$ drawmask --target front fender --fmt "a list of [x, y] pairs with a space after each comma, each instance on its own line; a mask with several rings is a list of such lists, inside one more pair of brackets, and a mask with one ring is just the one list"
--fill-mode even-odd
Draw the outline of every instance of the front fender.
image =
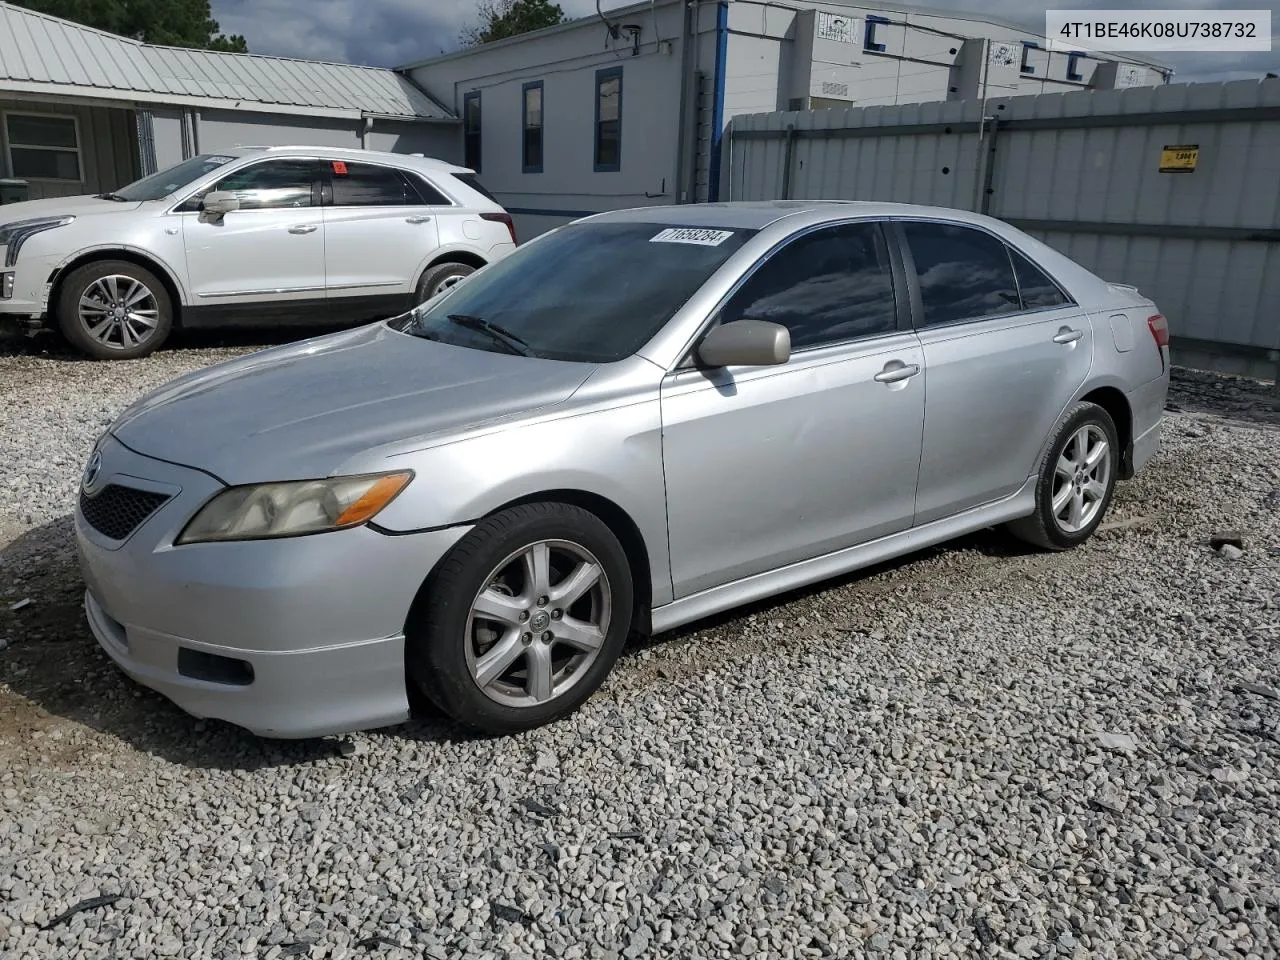
[[158, 255], [152, 250], [125, 243], [103, 243], [82, 247], [55, 263], [46, 285], [46, 296], [71, 265], [81, 260], [106, 258], [114, 253], [126, 252], [153, 265], [162, 272], [179, 295], [180, 303], [186, 306], [189, 302], [189, 294], [182, 277], [182, 273], [164, 258]]

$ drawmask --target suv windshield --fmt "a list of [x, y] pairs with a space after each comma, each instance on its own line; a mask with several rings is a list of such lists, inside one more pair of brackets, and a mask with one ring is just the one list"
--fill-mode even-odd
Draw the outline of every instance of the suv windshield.
[[634, 223], [585, 223], [568, 226], [515, 251], [393, 323], [405, 333], [467, 347], [569, 361], [613, 362], [631, 355], [656, 334], [713, 273], [757, 231]]
[[153, 200], [164, 198], [234, 159], [231, 155], [197, 155], [178, 164], [138, 180], [114, 192], [110, 198], [131, 202]]

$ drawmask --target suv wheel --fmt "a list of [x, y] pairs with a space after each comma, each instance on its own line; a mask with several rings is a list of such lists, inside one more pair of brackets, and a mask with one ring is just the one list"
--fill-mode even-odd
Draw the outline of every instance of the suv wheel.
[[164, 285], [152, 272], [128, 261], [97, 261], [75, 269], [63, 281], [56, 305], [55, 314], [58, 327], [72, 346], [95, 359], [133, 359], [149, 355], [166, 340], [172, 327], [173, 311], [171, 299]]
[[425, 271], [417, 286], [416, 304], [421, 304], [444, 292], [464, 278], [475, 272], [475, 268], [467, 264], [452, 262], [445, 262], [429, 268]]

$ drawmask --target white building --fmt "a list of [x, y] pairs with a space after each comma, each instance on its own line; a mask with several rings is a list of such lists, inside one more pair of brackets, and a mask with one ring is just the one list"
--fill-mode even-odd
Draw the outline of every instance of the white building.
[[857, 4], [833, 0], [654, 0], [400, 68], [415, 83], [463, 119], [463, 163], [478, 169], [487, 188], [516, 215], [522, 239], [576, 216], [617, 207], [716, 199], [721, 134], [734, 115], [778, 110], [861, 106], [1161, 84], [1168, 81], [1168, 68], [1133, 59], [1109, 59], [1067, 50], [1049, 50], [1042, 37], [994, 18], [885, 3]]

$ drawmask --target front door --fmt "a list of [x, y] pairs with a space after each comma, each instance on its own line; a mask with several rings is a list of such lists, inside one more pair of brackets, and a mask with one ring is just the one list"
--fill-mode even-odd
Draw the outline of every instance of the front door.
[[1043, 271], [991, 233], [961, 225], [930, 221], [903, 221], [902, 230], [919, 282], [922, 313], [918, 331], [927, 367], [925, 426], [915, 521], [919, 525], [1015, 494], [1036, 469], [1040, 451], [1070, 401], [1087, 376], [1092, 362], [1093, 336], [1089, 318]]
[[326, 235], [326, 271], [330, 310], [335, 320], [364, 321], [392, 315], [409, 307], [420, 273], [438, 246], [438, 218], [444, 209], [439, 203], [430, 205], [422, 194], [429, 187], [423, 182], [420, 187], [405, 173], [394, 168], [363, 162], [329, 161], [326, 172], [329, 181], [324, 212]]
[[239, 197], [241, 209], [213, 218], [199, 211], [199, 196], [183, 205], [181, 217], [194, 319], [213, 314], [224, 319], [325, 321], [325, 232], [319, 200], [319, 163], [313, 159], [273, 158], [236, 169], [208, 190], [229, 192]]
[[924, 412], [923, 357], [915, 334], [899, 328], [897, 295], [883, 234], [875, 222], [857, 222], [821, 228], [793, 240], [758, 267], [721, 310], [719, 322], [750, 318], [780, 323], [790, 328], [793, 354], [786, 364], [772, 367], [676, 370], [667, 376], [662, 389], [663, 446], [673, 587], [676, 598], [907, 529], [912, 523]]

